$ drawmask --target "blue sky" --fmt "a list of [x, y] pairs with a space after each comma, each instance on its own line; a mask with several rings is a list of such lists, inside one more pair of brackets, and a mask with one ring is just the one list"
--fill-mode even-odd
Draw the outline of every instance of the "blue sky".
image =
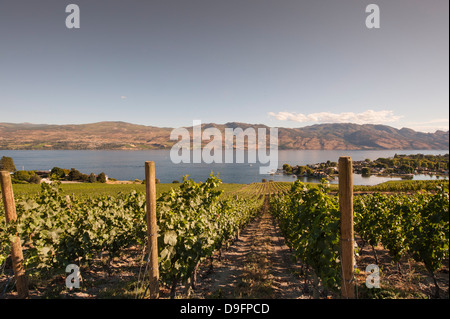
[[[377, 123], [429, 132], [439, 129], [448, 130], [449, 104], [449, 0], [309, 0], [166, 0], [154, 1], [120, 0], [23, 1], [2, 0], [0, 7], [0, 122], [65, 124], [90, 123], [100, 121], [124, 121], [138, 124], [173, 127], [190, 126], [195, 119], [207, 122], [224, 123], [233, 121], [266, 124], [270, 126], [296, 127], [329, 122]], [[374, 2], [380, 7], [380, 29], [367, 29], [365, 6]], [[66, 5], [74, 3], [80, 7], [80, 29], [66, 29]]]

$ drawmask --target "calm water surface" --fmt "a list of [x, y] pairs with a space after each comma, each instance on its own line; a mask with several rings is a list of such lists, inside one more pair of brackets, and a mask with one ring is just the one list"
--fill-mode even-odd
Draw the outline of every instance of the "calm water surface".
[[[245, 183], [260, 182], [262, 178], [278, 181], [294, 181], [293, 176], [275, 175], [259, 175], [259, 163], [253, 164], [244, 163], [240, 164], [235, 163], [191, 164], [187, 163], [175, 164], [170, 161], [170, 150], [122, 151], [49, 150], [22, 151], [0, 150], [0, 157], [5, 156], [12, 157], [18, 170], [49, 170], [55, 166], [68, 169], [75, 168], [85, 174], [105, 172], [108, 176], [121, 180], [144, 179], [144, 161], [155, 161], [156, 169], [156, 176], [163, 183], [169, 183], [175, 180], [182, 181], [182, 176], [187, 174], [196, 181], [202, 181], [209, 177], [211, 171], [219, 175], [224, 183]], [[375, 151], [333, 150], [280, 150], [278, 154], [278, 167], [282, 167], [285, 162], [291, 165], [303, 165], [324, 162], [328, 160], [337, 162], [340, 156], [349, 156], [355, 161], [369, 159], [374, 160], [380, 157], [392, 157], [396, 154], [429, 154], [436, 155], [449, 153], [449, 150], [379, 150]], [[365, 177], [354, 174], [354, 185], [372, 185], [391, 180], [400, 180], [400, 178], [376, 177], [377, 176]], [[414, 179], [434, 179], [437, 177], [425, 175], [415, 175]], [[318, 179], [305, 179], [303, 181], [317, 182]], [[337, 183], [336, 179], [330, 183]]]

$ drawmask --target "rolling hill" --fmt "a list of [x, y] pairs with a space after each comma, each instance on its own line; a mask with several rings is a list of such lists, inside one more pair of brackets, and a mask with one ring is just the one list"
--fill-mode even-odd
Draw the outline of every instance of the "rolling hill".
[[[139, 125], [122, 122], [100, 122], [91, 124], [69, 125], [56, 125], [21, 123], [0, 123], [0, 149], [19, 150], [44, 149], [51, 150], [72, 150], [76, 149], [91, 150], [111, 149], [116, 150], [169, 149], [176, 141], [170, 140], [171, 128]], [[384, 125], [336, 123], [337, 124], [320, 124], [298, 128], [278, 128], [279, 144], [279, 149], [289, 149], [304, 150], [308, 149], [339, 150], [345, 149], [352, 150], [401, 149], [449, 149], [449, 132], [439, 131], [432, 133], [422, 133], [406, 128], [398, 129]], [[214, 127], [223, 132], [227, 128], [269, 128], [265, 125], [251, 124], [233, 122], [224, 124], [202, 124], [202, 128]], [[187, 129], [192, 131], [192, 127]]]

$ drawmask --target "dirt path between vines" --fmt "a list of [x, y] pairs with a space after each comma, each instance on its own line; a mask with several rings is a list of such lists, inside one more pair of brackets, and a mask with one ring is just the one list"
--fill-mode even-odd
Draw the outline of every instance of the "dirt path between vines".
[[266, 298], [285, 299], [312, 298], [303, 293], [303, 280], [299, 279], [300, 267], [293, 263], [289, 249], [286, 245], [278, 227], [269, 212], [268, 199], [266, 198], [262, 213], [241, 232], [239, 238], [226, 251], [222, 252], [221, 258], [214, 261], [212, 272], [207, 266], [199, 272], [198, 279], [194, 295], [201, 298]]

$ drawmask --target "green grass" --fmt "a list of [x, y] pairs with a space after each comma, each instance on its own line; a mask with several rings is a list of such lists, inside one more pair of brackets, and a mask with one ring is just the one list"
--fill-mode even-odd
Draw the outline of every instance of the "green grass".
[[[91, 196], [93, 197], [103, 195], [115, 196], [120, 192], [128, 193], [134, 190], [138, 192], [145, 192], [145, 185], [141, 184], [122, 184], [82, 183], [75, 183], [73, 184], [61, 184], [62, 189], [64, 194], [68, 195], [83, 196]], [[448, 185], [448, 180], [444, 181], [438, 181], [434, 180], [426, 181], [413, 181], [408, 180], [404, 181], [391, 181], [372, 186], [354, 186], [354, 191], [382, 191], [386, 192], [428, 190], [433, 190], [437, 184], [443, 182]], [[258, 188], [263, 186], [268, 187], [271, 185], [279, 185], [277, 188], [288, 190], [293, 182], [274, 182], [273, 184], [269, 183], [255, 183], [250, 185], [244, 184], [224, 183], [219, 186], [219, 189], [224, 190], [224, 195], [243, 195], [250, 196], [259, 193], [264, 193], [271, 188]], [[32, 184], [14, 184], [13, 189], [16, 196], [36, 195], [40, 190], [40, 185]], [[158, 195], [180, 185], [179, 183], [162, 183], [156, 185]], [[338, 191], [338, 184], [331, 184], [331, 191]], [[309, 183], [305, 183], [315, 186], [319, 184]]]
[[[82, 183], [73, 183], [69, 184], [60, 184], [64, 195], [86, 196], [90, 196], [94, 197], [104, 195], [115, 196], [120, 192], [127, 193], [134, 190], [138, 192], [145, 192], [145, 185], [141, 184], [122, 184]], [[13, 184], [13, 188], [15, 196], [19, 196], [36, 195], [40, 190], [40, 185], [36, 184]], [[180, 185], [179, 183], [163, 183], [159, 184], [156, 184], [157, 195], [158, 195]], [[243, 184], [221, 184], [218, 189], [224, 190], [225, 194], [230, 193], [244, 186]]]

